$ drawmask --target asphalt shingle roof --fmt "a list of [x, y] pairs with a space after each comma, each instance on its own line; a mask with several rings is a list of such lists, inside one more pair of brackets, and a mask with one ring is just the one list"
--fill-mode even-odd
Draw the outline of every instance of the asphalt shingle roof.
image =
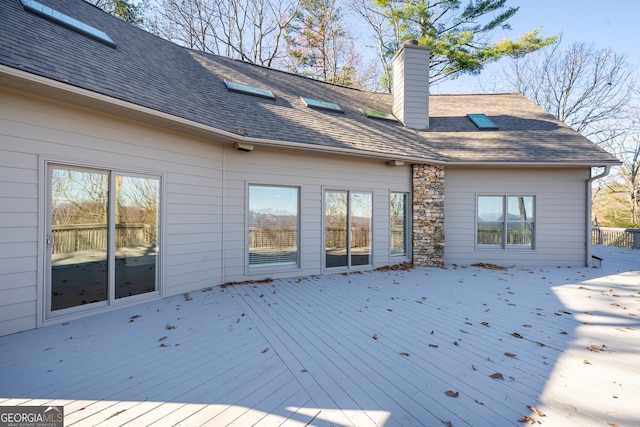
[[[0, 0], [0, 63], [143, 106], [227, 132], [238, 133], [238, 128], [250, 138], [305, 144], [315, 148], [344, 148], [369, 153], [386, 154], [391, 157], [448, 163], [574, 163], [598, 165], [617, 163], [616, 159], [520, 95], [512, 94], [470, 95], [431, 95], [430, 100], [430, 130], [416, 132], [397, 123], [366, 118], [359, 109], [365, 107], [391, 112], [392, 95], [364, 91], [325, 83], [287, 73], [181, 47], [123, 22], [80, 0], [38, 0], [42, 3], [106, 32], [116, 42], [116, 49], [23, 10], [18, 0]], [[224, 79], [270, 89], [276, 96], [276, 101], [227, 91]], [[344, 109], [344, 114], [306, 108], [300, 96], [335, 102]], [[485, 113], [498, 125], [499, 131], [478, 130], [467, 117], [468, 113]]]

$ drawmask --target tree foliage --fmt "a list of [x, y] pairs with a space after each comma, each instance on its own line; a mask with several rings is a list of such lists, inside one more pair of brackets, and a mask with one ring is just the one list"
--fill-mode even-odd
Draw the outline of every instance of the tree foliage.
[[145, 20], [144, 15], [147, 8], [148, 7], [146, 2], [142, 2], [135, 4], [126, 0], [84, 0], [100, 8], [106, 12], [119, 18], [126, 22], [142, 28], [145, 26]]
[[610, 49], [596, 49], [590, 44], [576, 41], [563, 51], [559, 42], [524, 58], [513, 59], [510, 68], [505, 74], [506, 79], [514, 90], [530, 99], [542, 108], [615, 156], [622, 161], [622, 165], [596, 190], [594, 200], [594, 212], [601, 225], [627, 227], [640, 224], [640, 114], [633, 104], [637, 88], [633, 77], [634, 69], [627, 61], [625, 56], [616, 53]]
[[506, 0], [470, 0], [464, 7], [461, 0], [352, 0], [352, 5], [374, 32], [377, 44], [377, 55], [386, 73], [386, 79], [383, 84], [386, 90], [391, 90], [390, 76], [391, 60], [404, 41], [414, 38], [421, 45], [429, 47], [431, 51], [430, 78], [432, 83], [456, 77], [464, 73], [477, 74], [488, 64], [505, 56], [520, 57], [554, 42], [556, 37], [542, 37], [539, 28], [521, 36], [516, 40], [504, 39], [493, 43], [490, 36], [498, 29], [510, 29], [508, 21], [519, 9], [506, 6]]
[[513, 89], [527, 97], [554, 116], [593, 141], [602, 143], [606, 140], [617, 136], [608, 131], [612, 128], [606, 125], [610, 120], [619, 118], [628, 104], [635, 84], [633, 80], [633, 69], [628, 63], [625, 56], [616, 53], [609, 49], [596, 50], [591, 44], [575, 42], [562, 52], [559, 41], [551, 46], [527, 57], [514, 59], [505, 77]]
[[282, 48], [284, 32], [298, 8], [298, 0], [162, 0], [157, 13], [156, 32], [167, 39], [188, 47], [199, 50], [266, 66], [271, 67], [277, 59], [283, 56]]
[[348, 86], [362, 86], [358, 81], [358, 68], [360, 57], [356, 51], [353, 41], [345, 28], [342, 9], [338, 7], [335, 0], [302, 0], [299, 8], [286, 31], [285, 38], [288, 50], [288, 56], [285, 67], [288, 71], [325, 81]]

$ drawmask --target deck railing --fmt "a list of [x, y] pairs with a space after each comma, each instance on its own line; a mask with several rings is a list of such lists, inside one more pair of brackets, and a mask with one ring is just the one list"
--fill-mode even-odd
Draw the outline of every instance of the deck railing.
[[[56, 225], [52, 226], [53, 241], [52, 253], [57, 254], [100, 249], [107, 249], [107, 224], [72, 224], [70, 225]], [[115, 239], [116, 247], [155, 246], [157, 243], [157, 232], [156, 227], [148, 224], [116, 224], [115, 231], [116, 234]]]
[[614, 246], [635, 249], [640, 249], [640, 229], [611, 228], [601, 227], [594, 227], [592, 230], [592, 244], [595, 244], [607, 246]]

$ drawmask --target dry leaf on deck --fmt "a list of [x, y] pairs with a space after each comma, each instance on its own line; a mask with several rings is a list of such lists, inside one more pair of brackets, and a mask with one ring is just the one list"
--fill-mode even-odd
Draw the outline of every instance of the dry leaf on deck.
[[539, 416], [541, 417], [545, 417], [546, 415], [544, 413], [533, 406], [528, 406], [528, 407], [531, 411], [535, 413]]
[[378, 339], [378, 336], [375, 332], [372, 336], [373, 339], [376, 340]]
[[513, 336], [517, 338], [523, 338], [519, 333], [515, 332], [511, 334]]
[[400, 355], [408, 357], [409, 355], [409, 353], [405, 352], [401, 352]]
[[438, 348], [438, 345], [436, 344], [429, 343], [428, 346], [434, 348]]
[[513, 358], [517, 357], [517, 355], [513, 353], [509, 352], [505, 352], [504, 354], [509, 357]]
[[267, 347], [261, 352], [264, 353], [265, 353], [269, 351], [269, 347]]
[[489, 323], [485, 321], [484, 321], [480, 323], [483, 324], [481, 325], [488, 327], [489, 327]]
[[503, 380], [504, 378], [504, 377], [501, 373], [497, 372], [490, 375], [490, 378], [494, 379], [498, 379]]
[[444, 393], [447, 395], [447, 396], [457, 398], [459, 396], [459, 392], [455, 392], [451, 390], [449, 390]]

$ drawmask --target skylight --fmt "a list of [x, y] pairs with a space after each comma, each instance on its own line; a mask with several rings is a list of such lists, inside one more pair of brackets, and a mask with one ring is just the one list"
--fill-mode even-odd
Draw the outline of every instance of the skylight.
[[325, 110], [337, 112], [344, 113], [344, 111], [338, 104], [331, 102], [320, 100], [310, 98], [300, 97], [307, 107], [312, 108]]
[[116, 46], [115, 42], [104, 32], [96, 28], [49, 7], [34, 0], [20, 0], [22, 5], [25, 10], [65, 27], [101, 42], [111, 47], [115, 48]]
[[484, 114], [468, 114], [467, 117], [475, 124], [477, 128], [482, 129], [489, 130], [494, 129], [498, 129], [498, 126], [489, 118]]
[[225, 79], [224, 81], [226, 86], [229, 91], [246, 94], [259, 97], [275, 100], [276, 98], [272, 91], [268, 89], [231, 81]]
[[387, 113], [380, 111], [368, 108], [362, 108], [361, 110], [366, 117], [370, 118], [379, 119], [397, 122], [398, 121], [396, 117], [389, 113]]

